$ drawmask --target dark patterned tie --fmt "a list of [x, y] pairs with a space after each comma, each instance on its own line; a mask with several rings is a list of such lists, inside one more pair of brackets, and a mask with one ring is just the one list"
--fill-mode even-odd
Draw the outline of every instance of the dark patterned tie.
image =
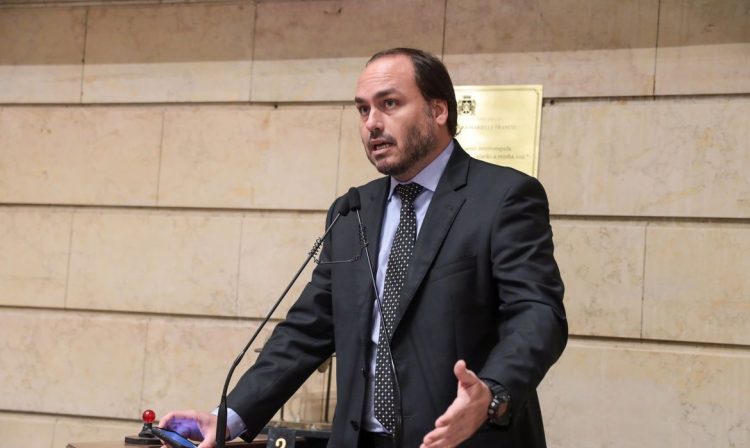
[[388, 349], [385, 343], [392, 335], [394, 322], [399, 303], [401, 290], [405, 282], [408, 267], [416, 241], [417, 227], [416, 215], [413, 202], [423, 189], [419, 184], [411, 183], [397, 185], [395, 189], [401, 199], [400, 219], [388, 260], [384, 288], [382, 295], [382, 312], [376, 358], [376, 368], [374, 394], [375, 418], [392, 434], [395, 426], [395, 399], [394, 386]]

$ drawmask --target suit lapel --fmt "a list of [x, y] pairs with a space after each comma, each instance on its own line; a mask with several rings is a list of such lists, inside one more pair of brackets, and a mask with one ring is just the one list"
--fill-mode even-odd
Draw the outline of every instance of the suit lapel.
[[439, 250], [458, 212], [466, 199], [458, 190], [466, 185], [468, 173], [469, 157], [455, 140], [455, 146], [454, 151], [439, 182], [421, 227], [407, 275], [406, 283], [403, 287], [399, 305], [394, 324], [394, 335], [403, 316], [408, 308]]

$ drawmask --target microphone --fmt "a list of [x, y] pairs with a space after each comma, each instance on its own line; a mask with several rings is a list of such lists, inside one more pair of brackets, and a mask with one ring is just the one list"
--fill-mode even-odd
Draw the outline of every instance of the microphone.
[[[353, 209], [351, 203], [350, 195], [353, 189], [356, 194], [356, 189], [352, 188], [339, 202], [334, 210], [335, 217], [322, 236], [316, 240], [307, 257], [294, 276], [256, 330], [246, 345], [231, 365], [223, 387], [217, 418], [216, 439], [216, 444], [217, 448], [225, 448], [227, 416], [227, 401], [228, 387], [235, 369], [241, 361], [261, 331], [267, 323], [286, 295], [309, 262], [317, 253], [325, 240], [340, 217], [345, 216]], [[356, 203], [359, 204], [359, 198], [357, 193]]]
[[345, 197], [348, 201], [348, 205], [351, 211], [357, 211], [357, 214], [359, 214], [358, 212], [361, 208], [361, 204], [360, 197], [359, 193], [356, 187], [351, 187], [348, 191]]
[[[383, 308], [382, 301], [378, 291], [373, 268], [368, 248], [369, 244], [366, 234], [366, 228], [362, 223], [360, 214], [361, 204], [358, 189], [351, 187], [347, 194], [351, 210], [356, 212], [360, 235], [360, 244], [364, 248], [370, 274], [373, 291], [375, 295], [378, 311], [381, 321], [381, 325], [384, 325]], [[393, 357], [390, 342], [390, 337], [387, 337], [385, 341], [379, 341], [379, 344], [384, 342], [386, 346], [394, 384], [396, 420], [394, 430], [394, 444], [395, 448], [401, 448], [401, 442], [403, 423], [401, 390]]]

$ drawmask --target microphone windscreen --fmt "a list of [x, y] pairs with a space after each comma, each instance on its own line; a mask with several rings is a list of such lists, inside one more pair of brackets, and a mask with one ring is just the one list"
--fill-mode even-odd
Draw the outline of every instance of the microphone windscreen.
[[361, 205], [359, 192], [358, 192], [357, 188], [353, 187], [349, 189], [347, 194], [349, 203], [349, 209], [353, 211], [353, 210], [357, 210], [361, 209]]
[[350, 203], [349, 194], [347, 194], [342, 197], [338, 203], [335, 211], [336, 213], [334, 214], [339, 214], [342, 216], [346, 216], [351, 209]]

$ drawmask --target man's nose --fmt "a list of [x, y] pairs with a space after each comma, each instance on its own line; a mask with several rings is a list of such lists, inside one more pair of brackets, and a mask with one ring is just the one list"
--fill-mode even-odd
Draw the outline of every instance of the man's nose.
[[376, 134], [382, 131], [383, 129], [382, 115], [377, 109], [372, 109], [369, 114], [366, 121], [365, 126], [368, 131], [372, 134]]

